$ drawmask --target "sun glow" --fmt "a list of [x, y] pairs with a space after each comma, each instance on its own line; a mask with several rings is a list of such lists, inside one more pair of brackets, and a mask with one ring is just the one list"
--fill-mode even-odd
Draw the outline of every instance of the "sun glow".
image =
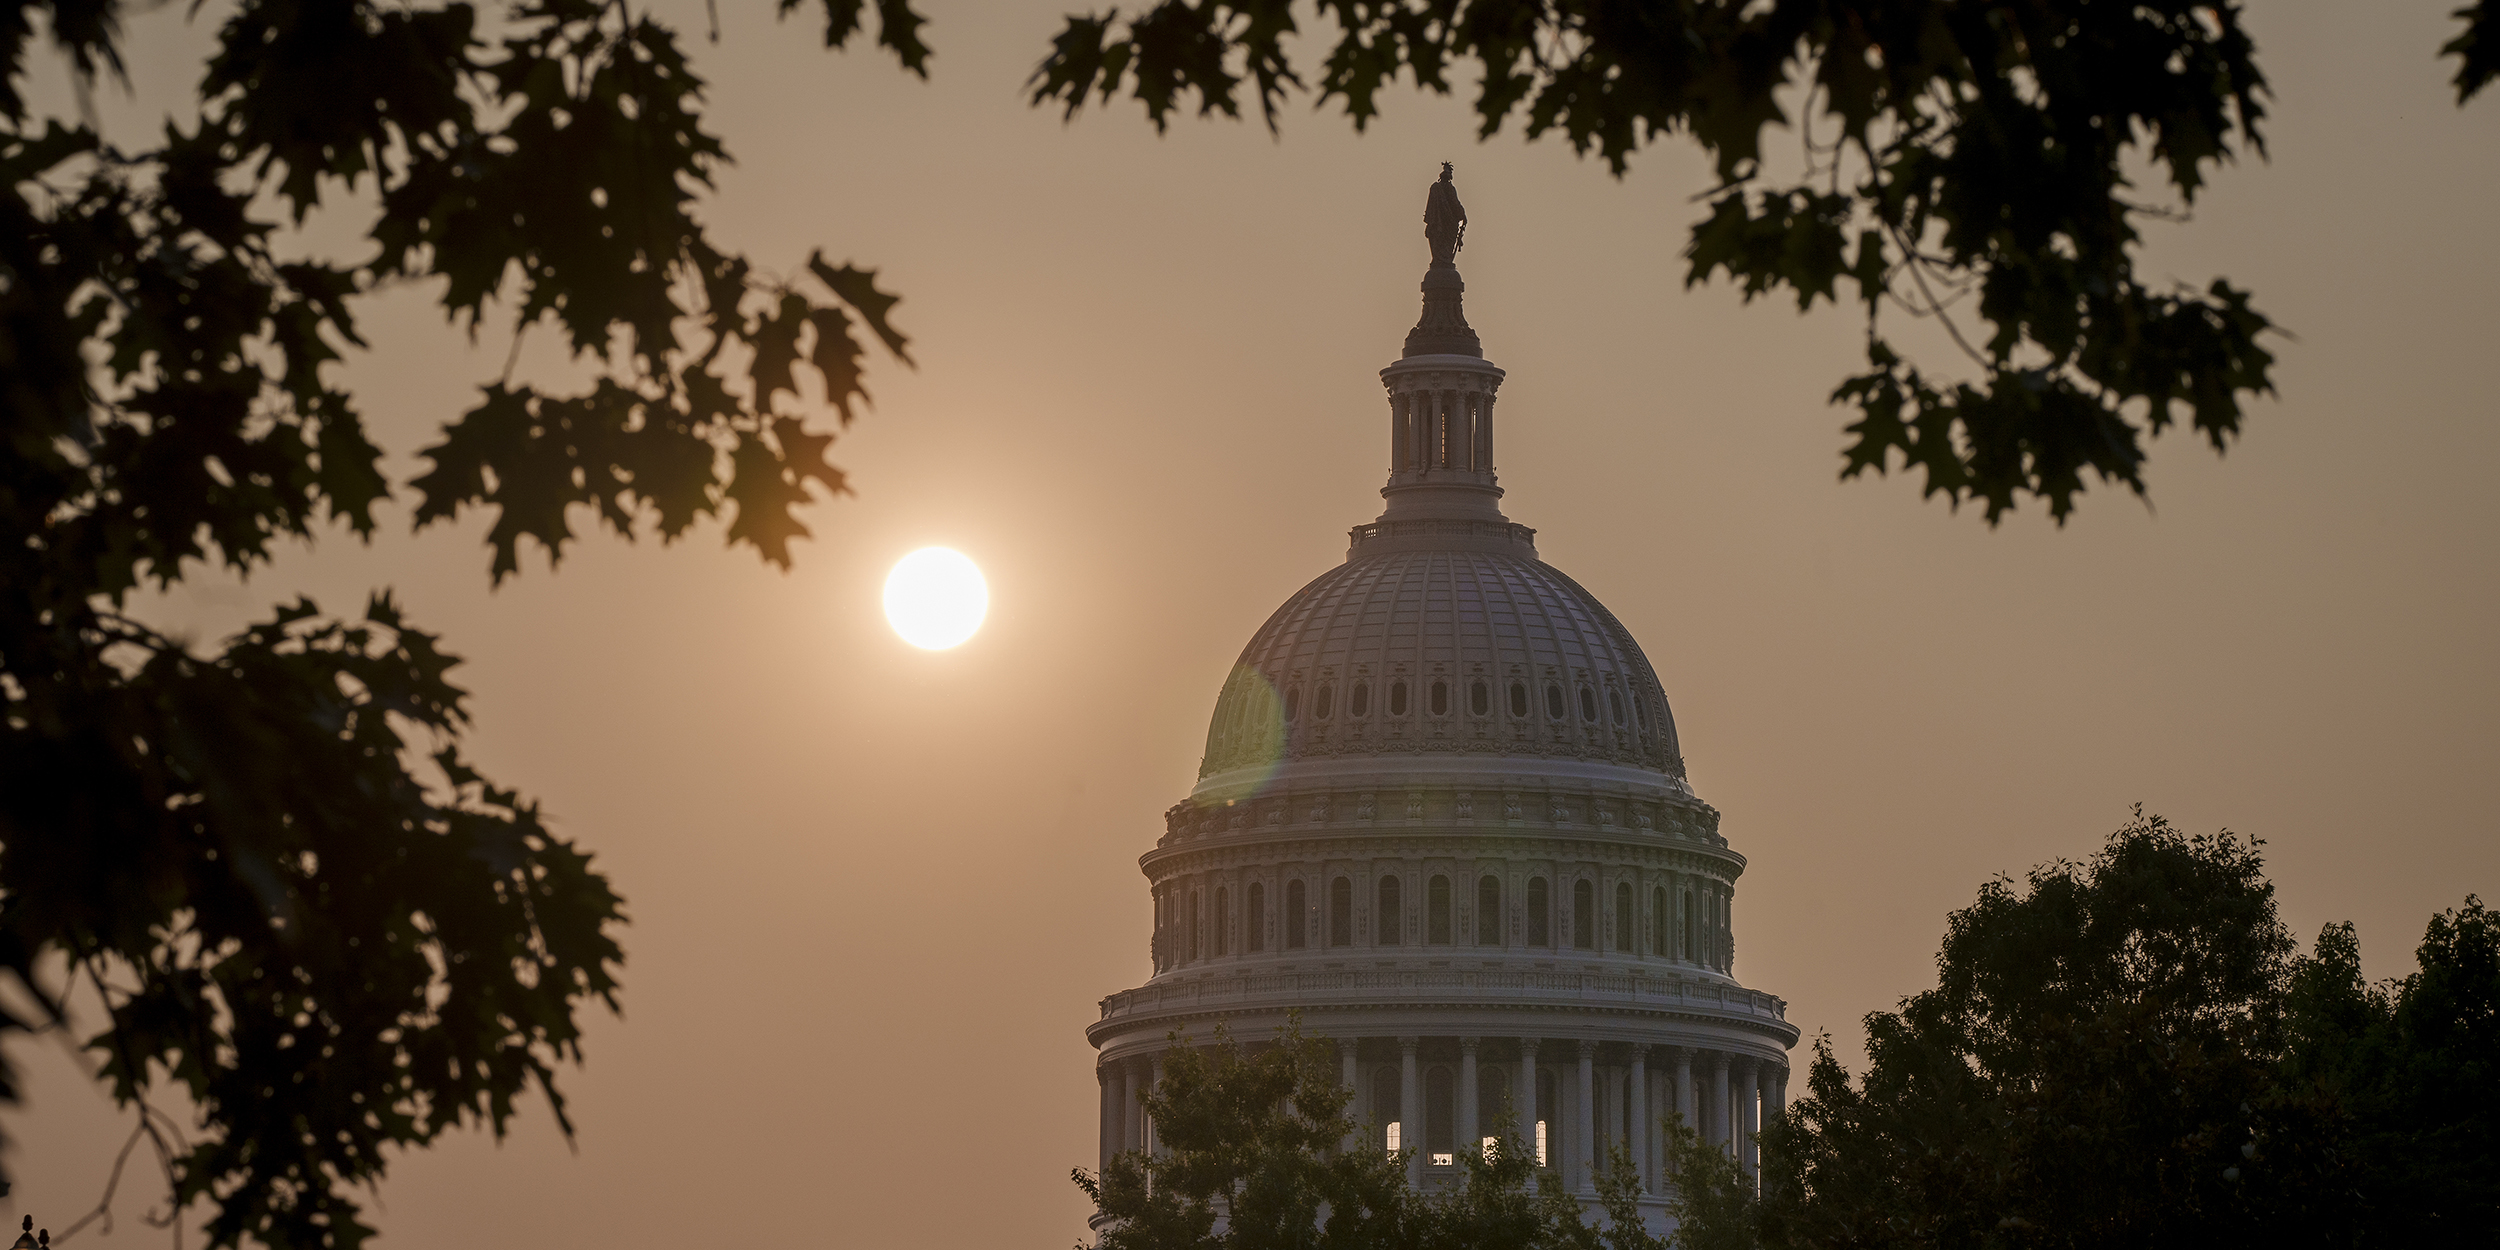
[[941, 546], [913, 551], [895, 564], [884, 585], [883, 601], [886, 618], [899, 636], [914, 646], [930, 650], [950, 649], [970, 639], [985, 621], [988, 605], [987, 585], [977, 565], [962, 553]]

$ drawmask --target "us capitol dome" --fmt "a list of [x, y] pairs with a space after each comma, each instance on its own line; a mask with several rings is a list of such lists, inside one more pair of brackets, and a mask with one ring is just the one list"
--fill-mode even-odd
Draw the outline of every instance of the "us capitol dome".
[[1139, 1097], [1158, 1077], [1173, 1036], [1201, 1041], [1219, 1024], [1254, 1042], [1299, 1012], [1304, 1033], [1335, 1039], [1359, 1132], [1346, 1147], [1409, 1152], [1409, 1181], [1426, 1189], [1455, 1182], [1458, 1152], [1485, 1141], [1506, 1113], [1523, 1144], [1593, 1204], [1595, 1164], [1626, 1144], [1642, 1177], [1650, 1223], [1663, 1228], [1662, 1121], [1673, 1111], [1756, 1170], [1753, 1133], [1784, 1105], [1789, 1053], [1799, 1038], [1779, 999], [1735, 980], [1734, 887], [1746, 864], [1690, 784], [1662, 682], [1630, 631], [1588, 590], [1538, 557], [1534, 530], [1503, 515], [1495, 465], [1496, 398], [1504, 378], [1466, 322], [1456, 261], [1466, 220], [1447, 166], [1428, 197], [1422, 316], [1381, 378], [1387, 396], [1389, 472], [1380, 517], [1352, 528], [1346, 559], [1288, 598], [1251, 637], [1216, 702], [1197, 783], [1140, 863], [1154, 900], [1150, 979], [1106, 998], [1087, 1036], [1099, 1052], [1101, 1158], [1157, 1144]]

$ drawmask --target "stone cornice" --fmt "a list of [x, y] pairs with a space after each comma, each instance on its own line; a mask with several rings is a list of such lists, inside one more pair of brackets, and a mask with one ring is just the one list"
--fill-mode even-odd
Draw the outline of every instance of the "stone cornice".
[[1746, 867], [1744, 857], [1724, 848], [1633, 840], [1595, 832], [1534, 832], [1496, 828], [1491, 830], [1403, 829], [1312, 831], [1225, 840], [1156, 850], [1140, 858], [1141, 871], [1153, 882], [1193, 873], [1360, 860], [1449, 861], [1462, 866], [1490, 861], [1550, 861], [1562, 864], [1595, 863], [1688, 873], [1733, 883]]
[[1627, 1015], [1651, 1022], [1729, 1028], [1791, 1048], [1801, 1032], [1785, 1020], [1785, 1000], [1715, 978], [1684, 975], [1491, 969], [1349, 969], [1252, 971], [1143, 986], [1104, 997], [1099, 1021], [1088, 1028], [1089, 1039], [1099, 1048], [1110, 1037], [1147, 1030], [1162, 1032], [1188, 1021], [1251, 1013], [1445, 1010]]
[[1237, 834], [1441, 828], [1456, 834], [1529, 829], [1631, 838], [1636, 842], [1704, 846], [1742, 862], [1719, 835], [1720, 813], [1688, 793], [1549, 777], [1504, 778], [1497, 773], [1465, 784], [1440, 781], [1302, 786], [1219, 803], [1184, 800], [1165, 811], [1166, 829], [1158, 849]]

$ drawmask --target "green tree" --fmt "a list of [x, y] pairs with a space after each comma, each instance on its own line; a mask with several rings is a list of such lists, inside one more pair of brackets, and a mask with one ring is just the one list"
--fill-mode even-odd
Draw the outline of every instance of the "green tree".
[[[1447, 1192], [1421, 1195], [1406, 1185], [1407, 1153], [1339, 1149], [1342, 1139], [1357, 1131], [1329, 1042], [1301, 1034], [1297, 1020], [1268, 1045], [1247, 1048], [1220, 1027], [1201, 1045], [1175, 1034], [1163, 1057], [1162, 1078], [1141, 1100], [1157, 1134], [1156, 1152], [1122, 1152], [1097, 1175], [1078, 1168], [1071, 1177], [1096, 1204], [1100, 1250], [1569, 1250], [1642, 1250], [1642, 1243], [1614, 1240], [1588, 1225], [1554, 1172], [1540, 1172], [1505, 1120], [1496, 1119], [1492, 1135], [1507, 1145], [1486, 1156], [1460, 1152], [1460, 1182]], [[1631, 1183], [1627, 1159], [1616, 1183]]]
[[1765, 1243], [1776, 1246], [2133, 1247], [2311, 1244], [2350, 1240], [2357, 1231], [2352, 1162], [2335, 1108], [2278, 1078], [2287, 1038], [2284, 992], [2298, 965], [2254, 843], [2223, 834], [2189, 837], [2141, 813], [2087, 863], [2054, 862], [2032, 871], [2023, 889], [2001, 877], [1950, 919], [1935, 988], [1867, 1019], [1869, 1068], [1853, 1083], [1822, 1040], [1811, 1067], [1810, 1090], [1766, 1136]]
[[2464, 906], [2433, 917], [2417, 953], [2417, 971], [2388, 986], [2369, 986], [2360, 975], [2358, 938], [2351, 924], [2329, 925], [2320, 935], [2315, 956], [2296, 971], [2288, 998], [2291, 1039], [2285, 1072], [2294, 1085], [2332, 1105], [2349, 1129], [2355, 1193], [2365, 1231], [2358, 1244], [2391, 1247], [2488, 1246], [2500, 1242], [2500, 920], [2474, 896]]
[[[1980, 502], [1991, 521], [2032, 497], [2063, 521], [2090, 476], [2144, 493], [2145, 440], [2180, 423], [2220, 452], [2242, 431], [2246, 399], [2271, 392], [2270, 321], [2225, 279], [2199, 290], [2150, 287], [2135, 271], [2142, 223], [2184, 216], [2213, 168], [2263, 144], [2265, 83], [2236, 3], [2176, 0], [2114, 5], [2075, 0], [1680, 0], [1647, 5], [1578, 0], [1318, 0], [1161, 0], [1139, 12], [1071, 17], [1032, 81], [1033, 99], [1077, 111], [1127, 94], [1161, 128], [1181, 109], [1240, 117], [1247, 95], [1271, 128], [1294, 93], [1338, 102], [1359, 131], [1400, 77], [1444, 95], [1463, 69], [1479, 79], [1473, 106], [1488, 138], [1519, 117], [1529, 138], [1555, 132], [1620, 175], [1640, 146], [1680, 133], [1711, 158], [1720, 182], [1688, 235], [1688, 287], [1723, 273], [1750, 298], [1786, 290], [1806, 310], [1819, 298], [1864, 306], [1868, 369], [1840, 383], [1831, 398], [1856, 410], [1840, 475], [1917, 469], [1927, 494]], [[1964, 357], [1965, 382], [1931, 375], [1885, 337], [1885, 309], [1941, 322]], [[2457, 55], [2460, 104], [2496, 72], [2491, 0], [2478, 0], [2443, 55]], [[1292, 42], [1311, 11], [1329, 28], [1311, 86]], [[1796, 121], [1799, 152], [1791, 160], [1764, 153], [1765, 129]], [[2170, 203], [2144, 203], [2129, 182], [2133, 168], [2155, 170]]]
[[[542, 1090], [567, 1128], [555, 1069], [579, 1056], [579, 1011], [615, 1001], [621, 902], [584, 852], [548, 831], [535, 804], [477, 774], [460, 751], [467, 714], [449, 655], [383, 591], [345, 619], [298, 599], [211, 649], [189, 647], [126, 610], [134, 588], [173, 585], [213, 561], [246, 572], [326, 529], [370, 536], [386, 499], [406, 500], [420, 529], [476, 507], [491, 515], [492, 578], [513, 574], [524, 539], [559, 559], [581, 509], [618, 534], [677, 538], [705, 516], [724, 515], [728, 540], [786, 565], [802, 503], [843, 483], [795, 400], [804, 372], [843, 421], [861, 399], [861, 326], [900, 358], [906, 346], [870, 273], [814, 257], [786, 282], [709, 241], [691, 206], [727, 153], [701, 123], [701, 87], [670, 29], [620, 2], [514, 0], [489, 16], [466, 3], [418, 6], [363, 0], [240, 0], [223, 19], [197, 89], [198, 114], [131, 148], [28, 104], [28, 52], [39, 30], [84, 82], [123, 70], [114, 0], [13, 1], [0, 8], [0, 182], [0, 740], [0, 963], [41, 1007], [34, 1019], [0, 1015], [0, 1031], [68, 1027], [72, 989], [100, 1000], [104, 1020], [85, 1042], [166, 1163], [178, 1218], [205, 1202], [212, 1245], [354, 1246], [368, 1234], [347, 1191], [381, 1177], [389, 1154], [468, 1122], [503, 1130], [525, 1091]], [[335, 364], [362, 343], [353, 310], [366, 297], [414, 286], [472, 329], [501, 316], [556, 332], [594, 382], [567, 393], [499, 377], [423, 451], [432, 468], [401, 488], [390, 482]], [[370, 219], [361, 260], [326, 262], [281, 228], [341, 209]], [[884, 4], [875, 39], [915, 73], [928, 58], [907, 5]], [[196, 1144], [147, 1101], [170, 1084], [206, 1122]], [[861, 31], [861, 5], [831, 0], [825, 37], [839, 47]]]

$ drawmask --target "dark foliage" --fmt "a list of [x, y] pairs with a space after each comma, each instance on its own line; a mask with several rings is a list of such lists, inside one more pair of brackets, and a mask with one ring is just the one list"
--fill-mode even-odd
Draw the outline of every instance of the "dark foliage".
[[1870, 1068], [1855, 1082], [1820, 1042], [1806, 1098], [1766, 1134], [1761, 1244], [1777, 1247], [2109, 1247], [2490, 1245], [2495, 1231], [2494, 1057], [2500, 1057], [2500, 930], [2477, 902], [2433, 921], [2419, 973], [2391, 995], [2362, 986], [2349, 927], [2329, 928], [2311, 959], [2295, 958], [2252, 841], [2179, 835], [2158, 818], [2137, 818], [2088, 864], [2054, 863], [2032, 872], [2023, 892], [2001, 879], [1951, 919], [1935, 988], [1868, 1019]]
[[[170, 1085], [206, 1118], [196, 1145], [144, 1110], [182, 1207], [205, 1201], [215, 1245], [354, 1246], [367, 1235], [346, 1192], [381, 1176], [389, 1154], [467, 1122], [502, 1130], [532, 1086], [564, 1113], [552, 1077], [578, 1050], [577, 1010], [615, 1002], [620, 900], [582, 851], [548, 831], [533, 804], [473, 772], [459, 749], [466, 715], [449, 656], [384, 593], [351, 620], [300, 601], [205, 651], [163, 634], [125, 611], [134, 588], [175, 583], [211, 562], [246, 571], [332, 527], [369, 536], [394, 488], [334, 365], [361, 342], [352, 309], [391, 287], [422, 288], [458, 323], [551, 327], [597, 380], [573, 395], [499, 378], [423, 452], [433, 467], [411, 484], [420, 528], [475, 506], [491, 513], [492, 577], [512, 574], [525, 539], [559, 558], [581, 507], [619, 534], [671, 537], [726, 509], [728, 538], [784, 565], [811, 492], [843, 487], [796, 399], [803, 363], [845, 421], [861, 400], [862, 327], [900, 357], [906, 345], [870, 272], [812, 257], [794, 279], [773, 279], [709, 241], [691, 206], [726, 153], [701, 124], [701, 88], [670, 29], [619, 4], [518, 0], [496, 14], [491, 40], [472, 5], [243, 0], [225, 20], [198, 86], [200, 117], [132, 148], [30, 108], [24, 86], [39, 30], [83, 79], [121, 73], [119, 10], [107, 0], [0, 6], [9, 77], [0, 98], [0, 535], [0, 961], [44, 1010], [0, 1029], [65, 1028], [72, 989], [100, 997], [108, 1016], [86, 1042], [125, 1105]], [[282, 226], [344, 205], [372, 216], [364, 259], [342, 265], [291, 252]], [[913, 70], [927, 59], [907, 7], [884, 4], [877, 39]], [[838, 47], [861, 31], [861, 5], [830, 0], [826, 39]]]
[[[1239, 117], [1247, 94], [1272, 128], [1287, 97], [1308, 90], [1364, 127], [1401, 75], [1438, 94], [1471, 72], [1484, 136], [1520, 117], [1530, 138], [1552, 132], [1621, 173], [1641, 145], [1680, 133], [1712, 157], [1721, 183], [1690, 232], [1688, 286], [1722, 273], [1749, 298], [1786, 290], [1807, 310], [1817, 298], [1864, 304], [1870, 369], [1841, 383], [1832, 398], [1857, 410], [1841, 476], [1917, 468], [1927, 493], [1980, 501], [1990, 521], [2034, 496], [2062, 521], [2091, 476], [2144, 493], [2145, 440], [2181, 422], [2219, 452], [2240, 434], [2249, 398], [2272, 392], [2269, 320], [2225, 280], [2199, 290], [2148, 286], [2134, 270], [2142, 223], [2190, 208], [2210, 170], [2244, 149], [2262, 154], [2265, 86], [2236, 4], [2183, 0], [2117, 5], [2068, 0], [1700, 0], [1631, 5], [1594, 0], [1386, 0], [1162, 0], [1138, 13], [1071, 17], [1033, 79], [1033, 98], [1077, 113], [1089, 99], [1135, 98], [1159, 129], [1184, 108]], [[1884, 337], [1878, 316], [1887, 306], [1942, 320], [1977, 376], [1964, 383], [1930, 377]], [[2487, 0], [2455, 43], [2462, 97], [2492, 73]], [[1300, 10], [1328, 28], [1313, 85], [1291, 53]], [[1763, 156], [1765, 127], [1799, 122], [1803, 156], [1786, 174]], [[2156, 171], [2176, 210], [2139, 203], [2127, 172]]]
[[[1165, 1056], [1161, 1083], [1142, 1097], [1159, 1135], [1160, 1151], [1122, 1153], [1100, 1174], [1077, 1170], [1072, 1179], [1096, 1203], [1100, 1250], [1390, 1250], [1464, 1246], [1474, 1250], [1654, 1250], [1655, 1242], [1621, 1241], [1586, 1224], [1554, 1173], [1539, 1171], [1516, 1142], [1487, 1158], [1461, 1151], [1463, 1183], [1450, 1193], [1425, 1196], [1406, 1187], [1406, 1155], [1338, 1147], [1354, 1128], [1333, 1047], [1324, 1039], [1304, 1037], [1296, 1023], [1266, 1047], [1245, 1047], [1220, 1028], [1200, 1046], [1176, 1036]], [[1631, 1185], [1627, 1161], [1612, 1181], [1618, 1190]], [[1508, 1123], [1496, 1123], [1491, 1134], [1512, 1143]]]

